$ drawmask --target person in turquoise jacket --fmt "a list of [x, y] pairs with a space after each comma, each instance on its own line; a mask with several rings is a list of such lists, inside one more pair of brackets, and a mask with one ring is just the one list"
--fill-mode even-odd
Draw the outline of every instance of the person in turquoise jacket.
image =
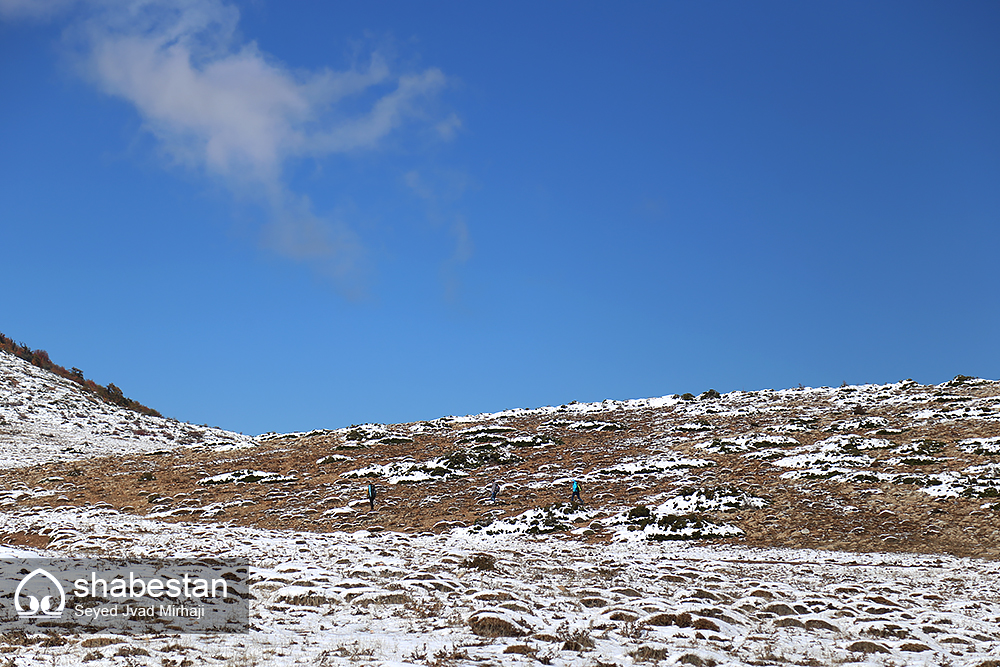
[[582, 503], [581, 496], [580, 497], [581, 490], [581, 486], [578, 480], [574, 479], [572, 482], [572, 494], [571, 501]]
[[374, 510], [375, 501], [377, 492], [374, 484], [370, 483], [367, 486], [367, 497], [369, 501], [371, 510]]

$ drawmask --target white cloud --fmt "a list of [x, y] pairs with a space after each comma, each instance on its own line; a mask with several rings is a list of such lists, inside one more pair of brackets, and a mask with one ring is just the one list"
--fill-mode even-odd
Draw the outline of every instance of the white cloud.
[[[145, 6], [129, 13], [128, 20], [89, 20], [85, 34], [83, 60], [86, 73], [106, 92], [131, 102], [167, 152], [174, 158], [243, 184], [275, 186], [288, 159], [373, 148], [427, 97], [444, 87], [445, 77], [437, 68], [413, 74], [395, 75], [376, 51], [366, 65], [345, 71], [293, 72], [270, 59], [252, 43], [238, 45], [231, 43], [237, 17], [235, 10], [216, 1], [184, 2], [173, 0], [168, 4], [183, 11], [149, 12]], [[376, 96], [366, 112], [351, 117], [338, 113], [338, 103], [352, 96]], [[169, 3], [159, 0], [155, 4], [159, 10]]]
[[266, 246], [284, 256], [311, 266], [317, 274], [332, 281], [343, 295], [350, 299], [359, 299], [366, 296], [366, 279], [369, 272], [368, 256], [359, 236], [347, 225], [339, 220], [324, 220], [313, 214], [308, 197], [299, 197], [275, 209], [271, 222], [265, 227], [262, 241]]
[[434, 126], [443, 140], [450, 141], [455, 137], [462, 126], [462, 121], [456, 114], [452, 113], [445, 119]]
[[451, 301], [458, 302], [461, 284], [458, 271], [460, 267], [471, 259], [474, 253], [474, 244], [465, 216], [453, 210], [451, 206], [469, 186], [469, 177], [461, 172], [444, 172], [430, 175], [430, 180], [416, 169], [403, 174], [403, 181], [412, 192], [426, 203], [428, 220], [436, 227], [446, 226], [454, 241], [454, 249], [451, 256], [442, 264], [442, 274], [447, 298]]
[[[356, 256], [361, 243], [340, 224], [331, 224], [314, 215], [305, 201], [288, 191], [282, 175], [291, 160], [373, 149], [409, 118], [422, 117], [422, 103], [434, 97], [446, 84], [446, 76], [436, 68], [398, 74], [376, 50], [366, 62], [342, 71], [327, 69], [309, 72], [290, 69], [260, 50], [256, 44], [238, 39], [239, 10], [222, 0], [80, 0], [84, 11], [75, 13], [70, 31], [74, 59], [81, 72], [104, 92], [132, 104], [168, 159], [221, 180], [239, 196], [263, 197], [274, 218], [265, 236], [273, 249], [293, 259], [303, 259], [300, 249], [310, 244], [304, 240], [319, 233], [324, 241], [311, 249], [324, 248], [332, 264], [328, 272], [341, 277], [352, 270], [344, 255]], [[74, 0], [0, 0], [0, 16], [46, 18], [72, 5]], [[457, 116], [442, 122], [450, 129], [458, 126]]]

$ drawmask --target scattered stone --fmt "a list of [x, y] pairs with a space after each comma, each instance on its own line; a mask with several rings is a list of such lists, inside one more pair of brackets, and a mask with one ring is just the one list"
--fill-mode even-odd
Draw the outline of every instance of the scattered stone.
[[659, 613], [653, 614], [646, 618], [644, 622], [648, 625], [659, 626], [667, 626], [690, 627], [692, 623], [691, 613], [683, 612], [679, 614], [667, 613]]
[[365, 607], [374, 604], [404, 604], [410, 601], [410, 597], [406, 593], [387, 591], [380, 592], [368, 593], [356, 597], [351, 600], [352, 605], [360, 607]]
[[964, 638], [960, 637], [953, 636], [949, 636], [937, 640], [941, 643], [945, 643], [966, 645], [970, 645], [972, 642]]
[[515, 645], [511, 645], [505, 648], [503, 652], [505, 654], [511, 654], [534, 655], [537, 653], [537, 649], [526, 644], [519, 644]]
[[626, 609], [617, 608], [605, 612], [608, 619], [616, 621], [635, 622], [640, 616], [640, 614], [634, 611]]
[[475, 634], [486, 637], [521, 637], [530, 634], [531, 630], [526, 624], [515, 618], [506, 611], [493, 609], [495, 610], [481, 610], [471, 615], [468, 621], [469, 626]]
[[[911, 642], [902, 644], [898, 647], [900, 651], [911, 652], [923, 652], [933, 650], [924, 644]], [[1000, 662], [998, 662], [996, 667], [1000, 667]]]
[[[349, 599], [348, 594], [343, 596], [333, 591], [319, 589], [300, 586], [290, 586], [278, 590], [273, 597], [275, 602], [298, 606], [318, 607], [342, 603], [345, 599]], [[355, 596], [363, 594], [358, 592]]]
[[93, 637], [81, 641], [80, 646], [84, 648], [96, 648], [121, 643], [123, 640], [109, 637]]
[[795, 615], [798, 613], [788, 605], [783, 603], [770, 604], [762, 610], [765, 612], [770, 613], [780, 616], [790, 616]]
[[699, 630], [709, 630], [719, 632], [719, 626], [712, 620], [705, 618], [698, 618], [693, 622], [692, 627]]
[[848, 651], [868, 654], [877, 653], [892, 653], [889, 649], [881, 644], [869, 641], [857, 641], [847, 647]]
[[580, 602], [584, 607], [591, 608], [601, 608], [605, 607], [609, 605], [609, 601], [599, 597], [587, 597], [580, 600]]
[[840, 632], [841, 630], [839, 627], [822, 619], [810, 619], [805, 622], [806, 629], [811, 630], [827, 630], [835, 632]]
[[491, 601], [505, 601], [514, 600], [513, 596], [505, 591], [490, 590], [479, 592], [473, 595], [473, 599]]

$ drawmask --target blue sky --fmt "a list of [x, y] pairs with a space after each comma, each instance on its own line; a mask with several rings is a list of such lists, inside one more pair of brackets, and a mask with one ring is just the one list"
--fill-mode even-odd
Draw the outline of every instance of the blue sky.
[[941, 382], [959, 374], [1000, 378], [997, 253], [1000, 225], [1000, 4], [911, 2], [355, 3], [198, 0], [0, 0], [0, 229], [1, 331], [174, 418], [251, 433], [328, 428], [369, 421], [398, 422], [510, 408], [693, 392], [898, 381]]

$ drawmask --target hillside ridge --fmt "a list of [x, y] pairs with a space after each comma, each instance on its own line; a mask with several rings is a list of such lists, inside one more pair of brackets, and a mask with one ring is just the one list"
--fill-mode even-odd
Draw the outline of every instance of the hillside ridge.
[[[177, 437], [151, 457], [152, 446], [120, 448], [79, 465], [70, 456], [0, 475], [0, 485], [21, 486], [28, 504], [105, 504], [119, 511], [169, 521], [230, 523], [264, 528], [287, 527], [310, 531], [367, 530], [501, 534], [560, 534], [590, 541], [650, 540], [709, 540], [768, 547], [944, 553], [983, 558], [1000, 557], [995, 519], [1000, 508], [1000, 383], [960, 376], [942, 385], [921, 385], [911, 380], [890, 384], [718, 393], [544, 407], [392, 425], [370, 424], [292, 434], [269, 434], [237, 441], [221, 432], [194, 442]], [[570, 503], [570, 481], [583, 483], [583, 504]], [[363, 491], [370, 482], [378, 488], [376, 508], [369, 510]], [[495, 480], [502, 486], [496, 501], [488, 489]]]

